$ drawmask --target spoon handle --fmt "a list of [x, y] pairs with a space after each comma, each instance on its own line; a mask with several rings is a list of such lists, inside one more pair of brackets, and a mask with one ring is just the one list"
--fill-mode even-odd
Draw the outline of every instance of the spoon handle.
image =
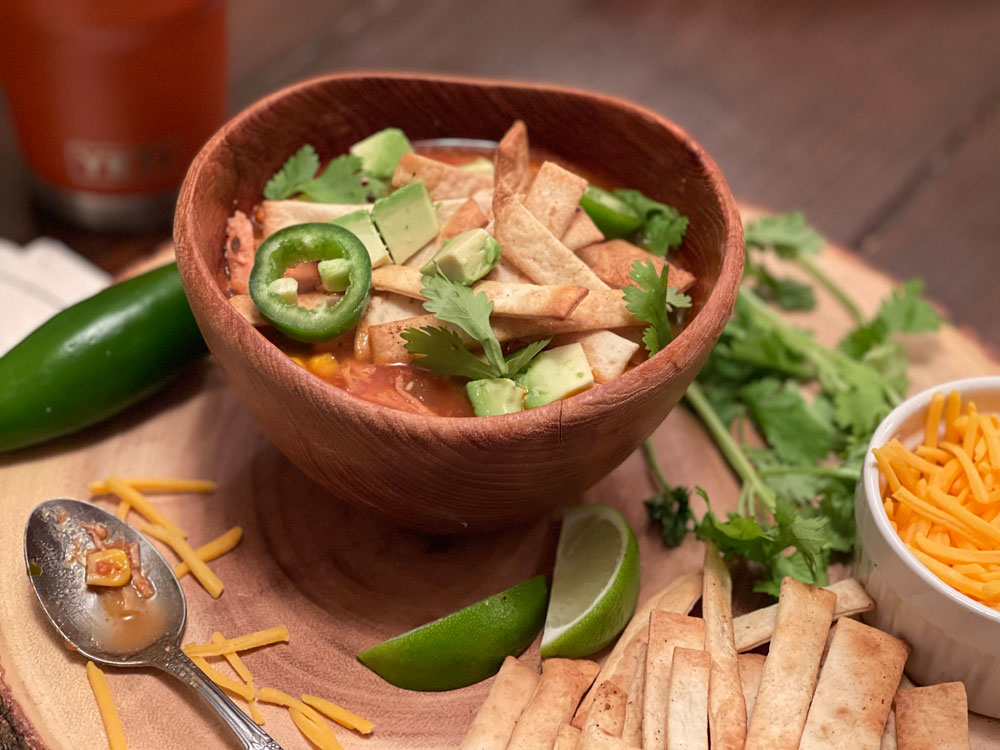
[[233, 731], [246, 750], [282, 750], [281, 746], [259, 727], [217, 686], [202, 672], [180, 648], [174, 646], [165, 651], [150, 663], [154, 666], [169, 673], [195, 689], [207, 703], [213, 707], [219, 715]]

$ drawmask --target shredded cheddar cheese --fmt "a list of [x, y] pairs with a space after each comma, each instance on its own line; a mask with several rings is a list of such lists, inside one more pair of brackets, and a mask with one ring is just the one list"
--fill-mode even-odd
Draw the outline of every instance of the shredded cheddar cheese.
[[92, 661], [88, 661], [86, 667], [88, 678], [95, 697], [107, 737], [109, 750], [127, 750], [123, 728], [103, 672]]
[[249, 702], [253, 699], [255, 694], [253, 688], [243, 683], [233, 679], [219, 672], [207, 662], [207, 660], [203, 657], [195, 655], [190, 657], [195, 664], [210, 680], [223, 689], [240, 697]]
[[[251, 696], [248, 700], [249, 712], [252, 719], [259, 725], [263, 725], [265, 721], [255, 696], [256, 691], [252, 674], [235, 651], [224, 655], [226, 660], [237, 674], [244, 682], [251, 692]], [[226, 639], [220, 632], [217, 631], [212, 634], [212, 643], [218, 645], [224, 644]]]
[[933, 395], [924, 421], [923, 442], [911, 450], [894, 438], [873, 453], [883, 478], [883, 507], [893, 528], [915, 557], [937, 576], [957, 590], [989, 606], [1000, 609], [1000, 429], [998, 416], [981, 414], [973, 402], [964, 405], [957, 391], [946, 395], [940, 393]]
[[149, 523], [163, 527], [179, 537], [183, 538], [187, 535], [182, 529], [172, 522], [142, 494], [117, 477], [110, 477], [105, 480], [108, 489], [122, 500], [128, 502], [130, 506], [146, 518]]
[[[196, 556], [203, 562], [211, 561], [232, 550], [240, 541], [242, 537], [242, 530], [241, 526], [235, 526], [223, 534], [198, 548], [194, 551]], [[190, 568], [186, 562], [181, 562], [174, 566], [173, 572], [179, 579], [190, 572]]]
[[[211, 480], [189, 479], [177, 479], [157, 477], [118, 477], [122, 482], [140, 492], [202, 493], [211, 493], [217, 489], [217, 483]], [[107, 494], [111, 492], [105, 480], [97, 480], [87, 483], [88, 491], [93, 495]]]
[[161, 525], [147, 523], [140, 526], [140, 531], [165, 543], [188, 565], [192, 573], [199, 582], [213, 598], [218, 598], [223, 590], [223, 583], [199, 557], [184, 537]]
[[189, 656], [223, 656], [228, 653], [233, 653], [245, 651], [281, 642], [288, 642], [289, 634], [286, 626], [282, 625], [235, 638], [222, 640], [222, 642], [206, 644], [188, 644], [182, 648]]
[[311, 695], [302, 695], [302, 701], [342, 726], [356, 731], [364, 735], [370, 734], [374, 728], [373, 723], [327, 700]]
[[330, 728], [319, 714], [315, 710], [299, 700], [277, 689], [265, 687], [258, 690], [257, 697], [260, 701], [284, 706], [290, 709], [292, 718], [302, 733], [321, 750], [343, 750]]

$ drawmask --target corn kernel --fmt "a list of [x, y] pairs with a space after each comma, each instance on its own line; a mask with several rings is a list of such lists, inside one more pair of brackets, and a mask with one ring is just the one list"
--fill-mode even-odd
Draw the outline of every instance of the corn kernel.
[[126, 585], [131, 577], [131, 571], [128, 556], [122, 549], [110, 548], [91, 552], [87, 558], [87, 567], [86, 584], [93, 586], [99, 586], [120, 587]]

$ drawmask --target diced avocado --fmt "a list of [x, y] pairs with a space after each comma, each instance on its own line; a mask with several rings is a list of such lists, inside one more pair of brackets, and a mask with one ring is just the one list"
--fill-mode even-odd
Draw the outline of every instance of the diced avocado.
[[350, 261], [344, 258], [336, 258], [318, 262], [318, 270], [322, 283], [323, 288], [327, 291], [332, 292], [337, 292], [346, 290], [349, 285], [349, 276], [352, 265]]
[[352, 232], [363, 243], [368, 251], [373, 269], [377, 267], [393, 262], [372, 220], [369, 210], [360, 209], [329, 222]]
[[501, 254], [501, 246], [485, 229], [477, 228], [459, 234], [448, 240], [429, 262], [420, 269], [422, 274], [433, 274], [439, 272], [452, 282], [469, 285], [486, 275], [497, 265]]
[[423, 246], [437, 235], [439, 227], [438, 216], [422, 181], [417, 181], [401, 187], [391, 194], [375, 201], [372, 211], [372, 218], [380, 233], [395, 263], [402, 264]]
[[283, 301], [291, 305], [296, 305], [298, 302], [298, 283], [296, 279], [288, 277], [282, 277], [271, 282], [267, 287], [268, 291], [281, 297]]
[[402, 155], [413, 150], [411, 145], [405, 134], [399, 128], [387, 128], [369, 136], [351, 146], [349, 150], [351, 154], [361, 159], [361, 169], [377, 178], [387, 178], [391, 177]]
[[592, 387], [594, 383], [592, 371], [581, 344], [574, 343], [543, 351], [532, 360], [525, 371], [517, 378], [517, 382], [527, 390], [524, 402], [525, 408], [535, 408], [570, 396]]
[[494, 165], [491, 160], [481, 156], [474, 158], [473, 161], [460, 165], [460, 168], [468, 171], [485, 173], [493, 175], [494, 171]]
[[475, 415], [479, 417], [490, 416], [519, 412], [524, 410], [525, 389], [520, 386], [512, 380], [506, 378], [471, 380], [466, 386], [467, 394], [473, 406]]

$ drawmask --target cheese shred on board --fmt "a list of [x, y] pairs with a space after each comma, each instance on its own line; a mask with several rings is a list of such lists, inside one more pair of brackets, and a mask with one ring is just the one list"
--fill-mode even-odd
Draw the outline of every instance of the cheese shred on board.
[[990, 607], [1000, 610], [1000, 417], [995, 414], [981, 414], [971, 400], [963, 406], [960, 394], [954, 390], [946, 396], [940, 392], [934, 395], [927, 410], [921, 444], [910, 450], [895, 438], [873, 452], [884, 479], [882, 494], [884, 509], [893, 528], [913, 555], [943, 581], [962, 593]]
[[112, 699], [110, 691], [103, 673], [92, 661], [88, 661], [86, 668], [87, 673], [98, 707], [107, 737], [109, 750], [127, 750], [122, 724]]

